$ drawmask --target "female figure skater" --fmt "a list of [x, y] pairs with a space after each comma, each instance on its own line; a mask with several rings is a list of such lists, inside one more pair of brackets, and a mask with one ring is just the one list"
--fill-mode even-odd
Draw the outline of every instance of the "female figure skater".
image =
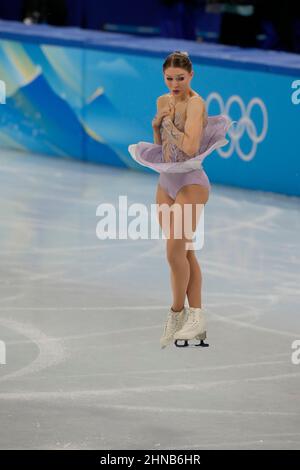
[[[193, 249], [186, 249], [192, 238], [186, 236], [189, 226], [195, 232], [199, 219], [199, 205], [203, 206], [207, 203], [211, 187], [208, 178], [201, 165], [202, 160], [215, 149], [229, 143], [224, 137], [230, 126], [230, 119], [223, 115], [208, 117], [204, 101], [199, 94], [192, 90], [190, 85], [193, 75], [192, 64], [186, 52], [175, 51], [167, 57], [163, 65], [163, 76], [169, 92], [157, 98], [157, 113], [152, 122], [155, 143], [141, 142], [129, 146], [129, 152], [138, 163], [151, 168], [160, 173], [156, 195], [156, 202], [159, 209], [164, 203], [170, 207], [177, 204], [182, 208], [181, 215], [179, 223], [172, 211], [168, 222], [169, 226], [165, 226], [163, 211], [158, 211], [159, 222], [163, 231], [167, 233], [166, 250], [167, 259], [170, 267], [171, 284], [173, 295], [173, 299], [160, 341], [161, 347], [164, 348], [174, 340], [176, 346], [188, 346], [188, 340], [201, 340], [199, 346], [209, 346], [203, 342], [206, 337], [206, 325], [201, 296], [202, 278], [200, 266]], [[184, 209], [185, 204], [191, 205], [190, 217], [186, 216]], [[182, 224], [180, 238], [175, 234], [177, 223]], [[187, 296], [189, 307], [185, 307], [185, 297]], [[179, 344], [178, 340], [183, 340], [185, 344]]]

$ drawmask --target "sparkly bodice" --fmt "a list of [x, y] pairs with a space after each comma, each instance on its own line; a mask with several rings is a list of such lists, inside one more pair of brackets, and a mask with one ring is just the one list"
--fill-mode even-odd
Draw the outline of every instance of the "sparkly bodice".
[[[160, 132], [162, 144], [162, 150], [164, 161], [181, 162], [191, 158], [192, 157], [188, 155], [179, 148], [178, 149], [177, 145], [171, 142], [170, 141], [168, 134], [164, 127], [164, 118], [160, 128]], [[184, 132], [185, 123], [186, 121], [186, 108], [183, 112], [175, 112], [174, 121], [174, 125], [179, 131]], [[207, 114], [205, 110], [204, 127], [207, 125]], [[199, 149], [200, 147], [200, 137], [199, 135]], [[198, 149], [195, 154], [197, 156]]]

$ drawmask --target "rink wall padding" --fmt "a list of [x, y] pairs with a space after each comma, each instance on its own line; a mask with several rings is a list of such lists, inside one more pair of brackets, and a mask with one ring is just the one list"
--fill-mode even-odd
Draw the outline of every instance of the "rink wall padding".
[[209, 115], [225, 113], [236, 122], [229, 131], [227, 146], [216, 151], [205, 160], [204, 166], [212, 182], [300, 196], [300, 56], [281, 52], [256, 50], [155, 37], [147, 38], [124, 34], [91, 31], [74, 28], [57, 28], [43, 25], [27, 26], [21, 23], [0, 21], [0, 78], [6, 84], [6, 103], [0, 106], [0, 147], [60, 157], [65, 157], [150, 172], [132, 160], [128, 152], [128, 145], [140, 141], [153, 142], [151, 121], [155, 113], [156, 98], [167, 91], [162, 74], [162, 63], [167, 54], [177, 49], [188, 51], [192, 59], [195, 73], [191, 86], [206, 100]]

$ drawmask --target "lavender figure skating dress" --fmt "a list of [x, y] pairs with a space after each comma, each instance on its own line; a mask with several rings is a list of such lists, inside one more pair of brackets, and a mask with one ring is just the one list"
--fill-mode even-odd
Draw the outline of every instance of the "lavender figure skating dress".
[[[226, 115], [206, 116], [202, 136], [199, 148], [194, 157], [190, 157], [168, 139], [168, 135], [164, 127], [164, 118], [161, 125], [160, 130], [162, 145], [142, 141], [136, 144], [129, 145], [128, 150], [134, 160], [140, 164], [152, 169], [160, 174], [159, 181], [160, 186], [166, 191], [171, 198], [175, 200], [177, 192], [184, 186], [191, 184], [198, 184], [206, 187], [210, 190], [211, 187], [207, 176], [202, 167], [202, 161], [211, 153], [216, 149], [226, 145], [229, 141], [225, 138], [228, 130], [232, 123]], [[179, 131], [184, 132], [184, 126], [185, 122], [181, 114], [175, 112], [174, 124]], [[166, 154], [171, 161], [165, 161]]]

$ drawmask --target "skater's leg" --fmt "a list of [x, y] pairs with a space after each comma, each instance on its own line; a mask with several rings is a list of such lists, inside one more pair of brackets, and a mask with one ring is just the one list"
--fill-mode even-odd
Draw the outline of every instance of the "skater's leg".
[[190, 267], [190, 275], [189, 282], [187, 288], [187, 295], [189, 307], [202, 307], [201, 288], [202, 290], [202, 275], [200, 266], [194, 250], [187, 250], [187, 257]]
[[185, 240], [180, 240], [168, 239], [167, 242], [167, 257], [170, 268], [171, 286], [172, 286], [173, 298], [172, 311], [179, 311], [183, 308], [190, 277], [190, 266], [186, 256]]
[[[161, 209], [164, 204], [170, 208], [174, 204], [174, 200], [159, 183], [157, 187], [156, 198], [156, 205], [157, 203]], [[171, 217], [169, 218], [167, 217], [163, 218], [163, 212], [164, 211], [160, 210], [158, 214], [159, 223], [166, 237], [168, 237], [170, 233], [171, 229]], [[178, 312], [182, 310], [183, 306], [177, 305], [176, 306], [173, 301], [172, 309], [174, 312]], [[172, 288], [174, 291], [173, 282], [173, 277], [171, 271], [171, 282]]]
[[[184, 323], [185, 319], [185, 309], [173, 304], [173, 308], [174, 309], [170, 308], [168, 315], [160, 341], [161, 347], [164, 348], [173, 341], [174, 334], [181, 329]], [[158, 184], [156, 196], [156, 202], [158, 206], [165, 205], [170, 208], [173, 205], [174, 201], [166, 191]], [[163, 214], [159, 211], [158, 215], [160, 226], [167, 237], [170, 232], [171, 228], [171, 217], [163, 220]]]
[[[174, 235], [172, 238], [172, 242], [167, 241], [167, 256], [170, 266], [170, 271], [171, 285], [173, 293], [172, 311], [178, 312], [182, 310], [185, 300], [187, 287], [189, 280], [189, 263], [186, 258], [186, 251], [184, 248], [185, 240], [174, 240]], [[162, 209], [159, 213], [159, 223], [166, 237], [171, 237], [174, 224], [174, 215], [170, 210], [170, 217], [166, 216], [163, 220], [163, 213]], [[158, 184], [156, 195], [156, 203], [162, 208], [163, 205], [167, 205], [170, 209], [175, 202], [166, 191], [166, 190]], [[180, 274], [175, 276], [174, 271]]]
[[[166, 237], [172, 237], [172, 243], [168, 238], [167, 243], [167, 258], [170, 265], [171, 287], [172, 285], [173, 297], [172, 309], [175, 313], [181, 311], [184, 306], [184, 303], [186, 295], [186, 291], [189, 280], [189, 261], [186, 259], [185, 240], [174, 240], [174, 236], [172, 234], [174, 223], [174, 217], [172, 212], [170, 212], [170, 217], [165, 217], [163, 220], [163, 214], [162, 210], [159, 214], [159, 222]], [[160, 185], [157, 186], [156, 203], [161, 206], [165, 204], [170, 208], [174, 204], [174, 200], [169, 195]], [[174, 271], [177, 271], [178, 275], [174, 275]]]
[[[191, 304], [190, 306], [194, 306], [201, 307], [201, 301], [199, 283], [201, 286], [201, 274], [199, 265], [193, 251], [186, 248], [190, 245], [193, 234], [196, 230], [203, 206], [207, 202], [209, 192], [207, 188], [199, 185], [192, 184], [182, 187], [176, 195], [175, 204], [181, 207], [181, 215], [178, 219], [175, 211], [171, 226], [170, 239], [167, 240], [167, 256], [171, 271], [171, 279], [173, 294], [173, 309], [179, 310], [183, 307], [186, 294], [189, 292]], [[185, 204], [190, 204], [190, 211], [185, 211]], [[176, 234], [181, 233], [181, 238], [176, 238]], [[193, 253], [190, 256], [189, 252]]]
[[[174, 311], [180, 311], [184, 304], [185, 297], [187, 294], [190, 307], [201, 307], [201, 287], [202, 281], [201, 270], [196, 256], [194, 250], [186, 250], [185, 245], [189, 240], [184, 237], [182, 240], [174, 239], [174, 235], [171, 242], [167, 243], [167, 256], [170, 266], [171, 283], [173, 292], [173, 304], [172, 306]], [[194, 207], [196, 204], [203, 205], [208, 201], [209, 192], [207, 188], [199, 185], [189, 185], [185, 186], [179, 190], [176, 196], [176, 201], [158, 184], [156, 196], [156, 203], [160, 205], [165, 204], [171, 207], [175, 202], [182, 205], [187, 204], [192, 204], [192, 220], [187, 220], [191, 225], [192, 231], [195, 232], [201, 213], [201, 208], [197, 212]], [[172, 215], [171, 213], [170, 226], [163, 228], [162, 219], [162, 213], [159, 213], [159, 222], [166, 235], [171, 235], [174, 230], [173, 222]], [[185, 215], [183, 211], [182, 226], [181, 228], [183, 235], [186, 222], [184, 218]], [[184, 258], [185, 252], [188, 265]]]
[[[174, 334], [175, 346], [188, 346], [188, 340], [196, 339], [201, 341], [199, 345], [203, 346], [207, 345], [202, 341], [206, 338], [205, 323], [205, 317], [203, 313], [201, 302], [201, 287], [202, 279], [200, 267], [196, 256], [194, 250], [186, 250], [186, 258], [189, 264], [189, 268], [190, 276], [186, 291], [189, 301], [189, 307], [187, 310], [187, 318], [181, 330], [179, 330]], [[204, 204], [208, 201], [208, 189], [195, 185], [190, 185], [183, 188], [176, 198], [175, 202], [183, 204], [191, 204], [192, 210], [184, 215], [184, 224], [189, 223], [189, 227], [184, 227], [191, 229], [194, 235]], [[190, 232], [185, 230], [185, 234], [191, 237]], [[184, 341], [183, 345], [178, 343], [179, 340]], [[193, 245], [189, 243], [189, 249]], [[185, 219], [189, 216], [189, 220]]]
[[[183, 187], [177, 194], [175, 202], [183, 205], [186, 204], [192, 204], [192, 208], [191, 213], [192, 219], [184, 220], [184, 224], [189, 223], [194, 234], [196, 230], [203, 207], [207, 203], [209, 195], [209, 189], [203, 186], [191, 184]], [[188, 249], [190, 250], [186, 250], [186, 256], [189, 263], [189, 274], [190, 272], [189, 280], [186, 291], [190, 307], [201, 307], [201, 298], [202, 276], [200, 267], [194, 250]], [[197, 204], [197, 210], [195, 209]]]

